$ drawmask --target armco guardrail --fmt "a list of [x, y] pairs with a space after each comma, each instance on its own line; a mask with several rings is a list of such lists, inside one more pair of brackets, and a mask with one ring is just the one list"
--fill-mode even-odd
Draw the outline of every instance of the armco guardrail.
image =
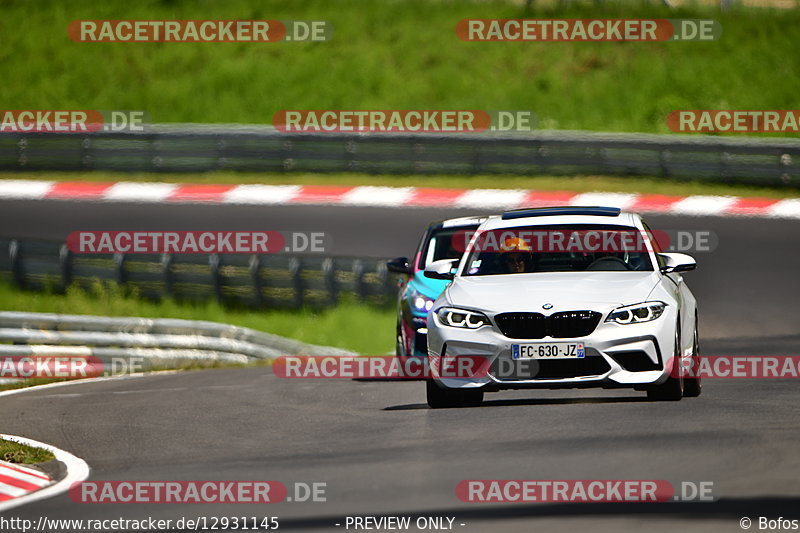
[[284, 133], [265, 126], [185, 125], [155, 125], [145, 132], [47, 133], [0, 132], [0, 170], [71, 171], [111, 170], [157, 172], [202, 172], [218, 170], [288, 172], [341, 172], [428, 174], [465, 174], [486, 173], [570, 175], [575, 174], [641, 175], [675, 179], [695, 179], [777, 186], [800, 186], [800, 139], [722, 137], [683, 135], [621, 134], [572, 131], [541, 131], [520, 134]]
[[[0, 311], [0, 357], [38, 357], [47, 356], [90, 357], [105, 363], [112, 362], [111, 369], [124, 360], [130, 369], [136, 360], [136, 370], [176, 367], [191, 361], [241, 363], [259, 360], [270, 360], [282, 355], [351, 356], [356, 354], [346, 350], [331, 347], [306, 344], [295, 340], [246, 328], [213, 322], [172, 319], [152, 319], [132, 317], [114, 318], [95, 316]], [[0, 384], [16, 381], [16, 378], [0, 378]]]
[[183, 301], [202, 301], [214, 299], [223, 303], [262, 308], [324, 307], [336, 305], [344, 294], [356, 300], [381, 305], [391, 301], [397, 290], [396, 278], [388, 272], [384, 260], [371, 258], [335, 257], [312, 255], [267, 254], [259, 255], [225, 254], [74, 254], [62, 243], [20, 240], [0, 240], [0, 276], [25, 289], [62, 291], [72, 284], [87, 289], [99, 280], [134, 288], [142, 298], [157, 300], [168, 297]]

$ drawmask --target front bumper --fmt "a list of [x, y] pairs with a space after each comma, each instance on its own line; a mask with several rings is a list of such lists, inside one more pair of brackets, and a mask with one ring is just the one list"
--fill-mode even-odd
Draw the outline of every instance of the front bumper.
[[401, 322], [402, 332], [402, 350], [401, 355], [408, 357], [422, 358], [427, 356], [427, 328], [425, 316], [413, 316], [411, 320], [404, 320]]
[[[465, 356], [486, 358], [490, 372], [473, 377], [434, 377], [440, 385], [447, 388], [483, 388], [490, 390], [536, 388], [575, 388], [579, 387], [628, 388], [647, 388], [661, 383], [667, 379], [672, 366], [672, 355], [675, 351], [675, 331], [676, 317], [669, 307], [662, 316], [652, 322], [625, 325], [601, 322], [590, 335], [576, 338], [513, 339], [503, 335], [495, 325], [471, 330], [442, 325], [435, 313], [428, 321], [428, 351], [432, 364], [453, 363], [448, 359]], [[512, 344], [543, 343], [548, 342], [579, 342], [584, 344], [586, 357], [578, 359], [540, 360], [514, 360], [511, 355]]]

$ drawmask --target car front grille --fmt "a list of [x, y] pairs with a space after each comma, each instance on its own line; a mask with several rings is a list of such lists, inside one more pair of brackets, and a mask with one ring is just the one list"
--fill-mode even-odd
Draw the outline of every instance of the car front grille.
[[519, 381], [553, 379], [564, 379], [604, 375], [611, 367], [600, 354], [587, 349], [587, 352], [597, 353], [597, 355], [588, 355], [584, 358], [572, 359], [544, 360], [540, 359], [514, 360], [507, 356], [499, 357], [492, 363], [490, 373], [494, 378], [500, 381]]
[[557, 338], [571, 338], [589, 336], [597, 326], [602, 315], [598, 312], [582, 310], [576, 311], [559, 312], [549, 316], [545, 316], [539, 313], [503, 313], [495, 316], [495, 320], [502, 333], [507, 337], [517, 339], [540, 339], [546, 336]]
[[504, 313], [496, 316], [495, 320], [502, 333], [507, 337], [512, 338], [542, 338], [546, 335], [548, 318], [539, 313]]

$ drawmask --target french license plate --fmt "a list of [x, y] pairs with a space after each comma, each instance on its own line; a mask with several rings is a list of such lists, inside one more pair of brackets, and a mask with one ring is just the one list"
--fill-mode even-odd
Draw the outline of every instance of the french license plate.
[[512, 359], [564, 359], [585, 358], [584, 343], [533, 343], [529, 344], [512, 344]]

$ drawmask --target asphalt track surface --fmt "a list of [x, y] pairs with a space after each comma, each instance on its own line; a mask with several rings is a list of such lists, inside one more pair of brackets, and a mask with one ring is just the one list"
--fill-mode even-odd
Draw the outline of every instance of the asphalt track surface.
[[[326, 482], [328, 502], [225, 506], [156, 504], [76, 504], [65, 495], [4, 513], [6, 517], [47, 518], [172, 518], [206, 516], [279, 516], [281, 530], [343, 530], [346, 515], [454, 516], [456, 531], [677, 531], [740, 531], [739, 518], [749, 516], [756, 531], [759, 517], [800, 519], [800, 397], [797, 380], [707, 380], [702, 397], [673, 403], [647, 403], [643, 393], [622, 390], [524, 391], [490, 394], [481, 408], [433, 411], [425, 406], [424, 385], [418, 382], [358, 382], [342, 380], [280, 380], [265, 367], [176, 373], [31, 391], [0, 399], [1, 431], [51, 443], [85, 459], [93, 467], [91, 480], [278, 480], [290, 487], [294, 482]], [[655, 229], [713, 230], [720, 243], [713, 253], [696, 253], [699, 269], [684, 276], [700, 302], [702, 351], [709, 355], [796, 355], [800, 339], [798, 221], [784, 220], [654, 216], [646, 218]], [[394, 209], [308, 206], [276, 207], [81, 204], [53, 201], [0, 201], [0, 231], [4, 236], [63, 239], [69, 231], [97, 229], [144, 230], [214, 229], [324, 231], [331, 235], [335, 253], [387, 257], [410, 254], [427, 221], [476, 212], [445, 209]], [[677, 486], [682, 481], [713, 481], [716, 501], [652, 504], [471, 504], [458, 501], [454, 486], [463, 479], [664, 479]]]

